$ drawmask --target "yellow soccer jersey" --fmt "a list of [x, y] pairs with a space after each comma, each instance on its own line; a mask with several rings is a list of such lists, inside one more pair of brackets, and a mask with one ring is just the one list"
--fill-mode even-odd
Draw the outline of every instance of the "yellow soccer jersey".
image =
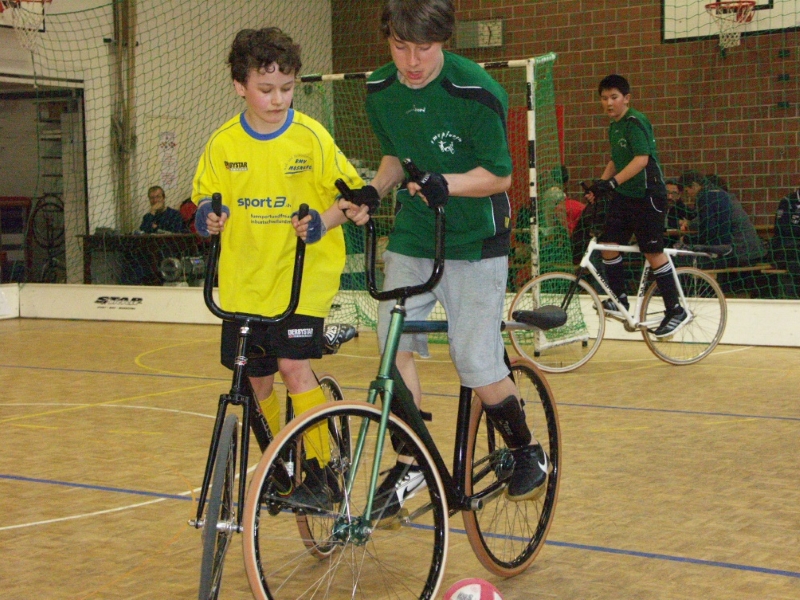
[[[282, 313], [288, 306], [297, 237], [291, 223], [291, 215], [303, 203], [322, 213], [332, 205], [339, 194], [334, 182], [340, 177], [352, 188], [363, 187], [363, 182], [321, 124], [304, 114], [290, 110], [283, 128], [271, 134], [259, 134], [248, 125], [243, 113], [229, 120], [212, 135], [199, 162], [193, 185], [193, 200], [195, 204], [217, 192], [222, 194], [223, 204], [231, 211], [222, 234], [219, 270], [220, 302], [224, 310], [272, 316]], [[298, 314], [326, 317], [337, 290], [345, 261], [345, 246], [342, 228], [338, 227], [328, 232], [320, 241], [307, 247]]]

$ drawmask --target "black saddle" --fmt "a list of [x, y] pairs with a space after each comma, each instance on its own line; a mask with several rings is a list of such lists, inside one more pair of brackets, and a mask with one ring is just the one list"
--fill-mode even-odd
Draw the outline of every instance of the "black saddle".
[[532, 310], [517, 310], [512, 313], [512, 317], [515, 321], [529, 325], [544, 331], [564, 325], [567, 320], [567, 315], [566, 311], [559, 307], [554, 305], [548, 305]]

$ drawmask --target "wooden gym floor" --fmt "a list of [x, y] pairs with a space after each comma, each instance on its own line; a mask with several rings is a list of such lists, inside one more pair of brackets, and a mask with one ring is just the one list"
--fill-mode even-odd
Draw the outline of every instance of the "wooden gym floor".
[[[443, 590], [461, 577], [482, 577], [494, 582], [508, 600], [537, 599], [800, 598], [800, 349], [724, 346], [698, 365], [676, 368], [657, 361], [640, 339], [630, 342], [605, 342], [596, 357], [576, 373], [548, 376], [559, 406], [563, 440], [563, 479], [555, 521], [544, 549], [528, 573], [506, 581], [488, 574], [472, 555], [459, 516], [450, 520], [453, 531]], [[200, 533], [186, 524], [193, 514], [192, 497], [200, 483], [218, 396], [229, 388], [229, 373], [218, 364], [218, 326], [19, 320], [0, 321], [0, 431], [0, 597], [6, 599], [195, 599], [201, 550]], [[445, 444], [454, 422], [456, 379], [444, 345], [432, 345], [433, 358], [420, 363], [427, 408], [434, 413], [433, 434]], [[367, 333], [318, 365], [318, 372], [334, 372], [350, 398], [360, 399], [377, 366], [375, 336]], [[238, 535], [227, 557], [221, 598], [250, 598]]]

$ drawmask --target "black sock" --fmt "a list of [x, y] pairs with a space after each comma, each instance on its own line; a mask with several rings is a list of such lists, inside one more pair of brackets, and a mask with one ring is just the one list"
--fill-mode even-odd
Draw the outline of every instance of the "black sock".
[[669, 262], [653, 270], [653, 274], [664, 303], [665, 309], [670, 310], [680, 307], [678, 290], [673, 275], [673, 268]]
[[611, 290], [621, 300], [626, 299], [622, 304], [627, 304], [627, 296], [625, 288], [624, 269], [622, 255], [619, 255], [612, 259], [603, 259], [607, 281]]

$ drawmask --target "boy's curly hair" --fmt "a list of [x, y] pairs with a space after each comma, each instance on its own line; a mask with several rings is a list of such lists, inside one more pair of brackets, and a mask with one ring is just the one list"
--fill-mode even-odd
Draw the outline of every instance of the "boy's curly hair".
[[298, 74], [302, 65], [299, 46], [293, 42], [292, 38], [276, 27], [257, 29], [246, 29], [239, 31], [232, 44], [228, 59], [233, 80], [245, 85], [251, 70], [267, 69], [273, 63], [277, 64], [280, 71], [285, 74]]

